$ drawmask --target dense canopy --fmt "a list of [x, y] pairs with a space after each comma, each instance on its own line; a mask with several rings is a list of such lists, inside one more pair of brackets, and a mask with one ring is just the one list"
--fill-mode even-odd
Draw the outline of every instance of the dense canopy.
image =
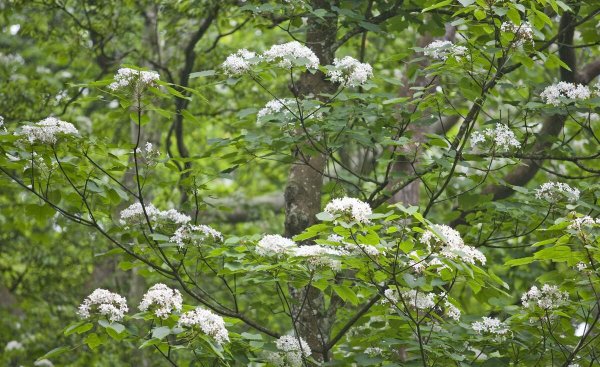
[[0, 365], [17, 366], [600, 366], [600, 68], [600, 1], [558, 0], [220, 0], [6, 0], [0, 8]]

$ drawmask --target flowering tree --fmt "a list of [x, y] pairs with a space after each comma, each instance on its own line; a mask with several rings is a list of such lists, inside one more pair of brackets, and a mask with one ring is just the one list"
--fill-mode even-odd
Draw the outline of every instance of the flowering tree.
[[[598, 141], [596, 124], [600, 90], [593, 83], [600, 71], [596, 28], [600, 4], [556, 1], [310, 1], [274, 2], [196, 2], [172, 4], [143, 3], [136, 9], [65, 3], [17, 4], [14, 19], [42, 8], [73, 21], [74, 29], [89, 35], [100, 77], [79, 77], [72, 96], [57, 98], [40, 119], [26, 109], [27, 95], [2, 121], [0, 167], [5, 202], [14, 195], [33, 214], [13, 220], [37, 222], [45, 231], [81, 241], [98, 256], [119, 262], [101, 278], [78, 286], [79, 301], [70, 298], [66, 314], [55, 321], [62, 326], [61, 344], [44, 354], [25, 356], [27, 342], [12, 325], [2, 360], [15, 365], [34, 356], [36, 365], [100, 363], [99, 352], [113, 356], [112, 364], [134, 361], [178, 366], [201, 365], [307, 366], [314, 365], [541, 365], [580, 366], [598, 364], [600, 319], [597, 178]], [[120, 26], [143, 29], [144, 39], [131, 53], [122, 51], [129, 39], [120, 37]], [[3, 56], [7, 74], [27, 67], [17, 53]], [[185, 49], [169, 46], [168, 37], [183, 37]], [[112, 133], [111, 123], [130, 127], [125, 134]], [[24, 36], [34, 42], [41, 28], [31, 27]], [[23, 230], [15, 238], [37, 238]], [[102, 243], [102, 251], [86, 241]], [[8, 33], [20, 34], [20, 25]], [[21, 243], [11, 251], [23, 252]]]

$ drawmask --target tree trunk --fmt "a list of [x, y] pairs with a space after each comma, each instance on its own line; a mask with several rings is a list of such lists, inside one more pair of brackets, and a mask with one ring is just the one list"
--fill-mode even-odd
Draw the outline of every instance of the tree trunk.
[[[309, 144], [306, 140], [302, 145], [298, 146], [296, 152], [296, 160], [291, 166], [285, 191], [285, 237], [292, 237], [300, 233], [305, 229], [315, 223], [317, 214], [321, 209], [321, 192], [323, 181], [323, 172], [327, 163], [327, 156], [314, 152], [309, 148]], [[333, 317], [326, 308], [322, 293], [317, 289], [309, 286], [303, 289], [289, 289], [297, 305], [292, 311], [300, 336], [306, 340], [312, 350], [321, 350], [329, 338]], [[306, 35], [306, 45], [313, 50], [319, 59], [321, 64], [330, 64], [333, 59], [335, 50], [333, 45], [336, 40], [337, 28], [337, 17], [331, 12], [324, 20], [313, 16], [308, 19]], [[300, 78], [297, 88], [294, 92], [300, 98], [312, 95], [318, 98], [320, 94], [334, 92], [336, 87], [324, 79], [324, 73], [318, 72], [314, 74], [306, 72]], [[311, 4], [314, 9], [323, 9], [330, 10], [330, 1], [314, 0]], [[313, 354], [317, 360], [327, 360], [329, 356]], [[305, 307], [300, 307], [306, 297]]]

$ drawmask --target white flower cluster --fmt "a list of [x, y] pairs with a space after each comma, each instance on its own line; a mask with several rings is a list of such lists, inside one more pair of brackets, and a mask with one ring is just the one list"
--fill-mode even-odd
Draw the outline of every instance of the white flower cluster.
[[[166, 211], [162, 211], [150, 204], [145, 205], [146, 212], [151, 222], [169, 223], [173, 223], [181, 225], [189, 223], [191, 221], [191, 217], [181, 213], [174, 209], [170, 209]], [[127, 225], [140, 224], [145, 222], [144, 212], [141, 204], [139, 202], [133, 204], [120, 212], [120, 223], [123, 225]]]
[[198, 246], [203, 242], [207, 240], [218, 241], [222, 241], [223, 237], [222, 233], [207, 225], [197, 225], [184, 224], [176, 230], [174, 234], [170, 239], [171, 242], [175, 243], [181, 247], [183, 247], [187, 244], [192, 244]]
[[160, 151], [158, 149], [154, 149], [153, 144], [150, 142], [146, 142], [143, 151], [139, 146], [136, 150], [136, 154], [141, 155], [147, 160], [151, 160], [159, 156], [160, 155]]
[[579, 198], [580, 192], [577, 188], [572, 188], [567, 184], [559, 182], [548, 182], [543, 184], [535, 190], [535, 197], [541, 200], [545, 200], [551, 203], [559, 201], [563, 197], [572, 202], [576, 202]]
[[424, 48], [424, 55], [432, 58], [438, 60], [446, 61], [449, 57], [453, 57], [457, 60], [466, 55], [467, 51], [466, 47], [454, 45], [452, 42], [445, 40], [437, 40], [432, 42]]
[[328, 70], [327, 75], [331, 80], [332, 82], [353, 87], [365, 84], [369, 78], [373, 76], [372, 67], [367, 63], [362, 63], [355, 59], [349, 56], [347, 56], [341, 59], [334, 59], [333, 66]]
[[495, 129], [489, 128], [485, 129], [483, 133], [478, 132], [474, 132], [471, 137], [471, 144], [474, 146], [480, 143], [484, 142], [488, 139], [493, 142], [493, 144], [501, 150], [508, 151], [513, 148], [518, 149], [522, 144], [517, 140], [515, 135], [506, 125], [502, 124], [496, 124]]
[[307, 258], [308, 265], [313, 268], [322, 267], [328, 267], [335, 271], [341, 270], [341, 261], [331, 258], [331, 256], [340, 256], [344, 255], [344, 252], [332, 247], [317, 245], [307, 245], [293, 248], [291, 256]]
[[120, 68], [114, 76], [114, 82], [109, 85], [108, 88], [114, 91], [128, 87], [132, 87], [139, 91], [148, 86], [157, 84], [155, 82], [161, 78], [158, 73], [154, 71], [141, 71], [128, 68]]
[[399, 301], [399, 296], [397, 291], [393, 289], [389, 288], [387, 288], [384, 292], [384, 297], [381, 302], [385, 304], [389, 302], [393, 304], [397, 304]]
[[428, 293], [420, 292], [415, 289], [401, 292], [401, 298], [397, 290], [389, 288], [384, 291], [384, 298], [382, 301], [383, 305], [389, 302], [397, 306], [401, 299], [403, 300], [406, 305], [413, 308], [423, 310], [435, 307], [436, 301], [435, 303], [436, 293]]
[[281, 257], [286, 254], [290, 253], [292, 249], [297, 247], [296, 243], [290, 239], [283, 237], [279, 235], [265, 235], [257, 244], [255, 250], [258, 255], [263, 256], [274, 256]]
[[507, 334], [510, 331], [507, 325], [503, 322], [496, 318], [483, 317], [481, 321], [476, 321], [471, 324], [472, 329], [479, 334], [488, 333], [488, 334], [503, 335]]
[[343, 245], [335, 248], [345, 255], [358, 254], [367, 254], [371, 256], [376, 256], [380, 254], [380, 252], [375, 246], [362, 244], [357, 244], [348, 242], [344, 240], [344, 237], [336, 234], [332, 234], [327, 237], [327, 241], [337, 243]]
[[26, 62], [25, 61], [21, 55], [17, 54], [5, 54], [0, 52], [0, 64], [7, 66], [22, 65]]
[[584, 226], [585, 227], [591, 227], [596, 225], [600, 225], [600, 218], [595, 219], [589, 216], [585, 216], [581, 217], [578, 217], [573, 219], [568, 227], [569, 229], [573, 229], [578, 231], [582, 231]]
[[426, 269], [431, 267], [435, 267], [435, 270], [439, 273], [445, 268], [449, 267], [444, 263], [437, 257], [430, 254], [426, 254], [425, 253], [423, 257], [418, 251], [411, 251], [408, 255], [409, 260], [407, 265], [411, 268], [417, 273], [422, 273]]
[[579, 100], [585, 100], [591, 97], [591, 92], [589, 88], [581, 84], [576, 84], [565, 82], [561, 82], [549, 86], [548, 85], [540, 95], [542, 99], [544, 99], [547, 104], [551, 104], [558, 107], [561, 103], [570, 103]]
[[70, 123], [58, 119], [53, 117], [49, 117], [44, 119], [33, 125], [23, 126], [22, 128], [22, 132], [26, 137], [30, 143], [40, 142], [46, 144], [54, 144], [57, 142], [59, 134], [70, 135], [75, 135], [79, 134], [78, 130]]
[[141, 302], [138, 307], [142, 311], [148, 311], [154, 308], [154, 314], [158, 317], [164, 319], [168, 318], [170, 314], [173, 310], [180, 311], [182, 307], [182, 302], [183, 302], [181, 294], [178, 290], [172, 289], [161, 283], [157, 283], [148, 290], [144, 295]]
[[271, 48], [260, 55], [245, 49], [241, 49], [234, 53], [228, 56], [221, 66], [225, 73], [230, 76], [240, 75], [250, 71], [251, 67], [261, 62], [275, 62], [277, 66], [284, 68], [288, 68], [299, 65], [305, 66], [310, 69], [317, 69], [319, 66], [319, 59], [312, 50], [296, 41], [278, 45], [273, 45]]
[[461, 311], [454, 305], [447, 300], [445, 301], [446, 313], [448, 316], [456, 321], [459, 321], [461, 316]]
[[481, 251], [471, 246], [465, 245], [458, 231], [446, 225], [436, 225], [431, 228], [441, 236], [441, 238], [436, 235], [433, 231], [428, 230], [423, 233], [420, 240], [430, 248], [432, 244], [432, 239], [434, 244], [442, 246], [440, 253], [443, 256], [450, 259], [454, 259], [459, 258], [466, 263], [475, 264], [477, 260], [482, 264], [486, 264], [486, 258]]
[[268, 357], [269, 362], [274, 365], [280, 367], [301, 367], [303, 364], [303, 359], [311, 355], [311, 351], [309, 346], [304, 339], [290, 335], [286, 335], [279, 338], [275, 343], [279, 352], [270, 353]]
[[236, 52], [228, 56], [222, 66], [226, 74], [231, 76], [236, 75], [242, 74], [249, 71], [252, 66], [256, 64], [259, 60], [254, 52], [249, 51], [246, 49], [241, 49]]
[[372, 213], [371, 207], [366, 203], [355, 198], [346, 197], [342, 198], [338, 198], [334, 199], [326, 205], [324, 211], [333, 216], [341, 215], [347, 217], [356, 222], [366, 224], [370, 222], [369, 217]]
[[111, 292], [107, 290], [98, 288], [85, 298], [82, 304], [80, 305], [77, 314], [84, 319], [90, 318], [93, 306], [97, 306], [96, 310], [100, 315], [107, 316], [111, 322], [120, 321], [128, 311], [126, 299], [118, 294]]
[[262, 57], [269, 62], [277, 62], [278, 67], [289, 68], [294, 65], [303, 64], [310, 69], [317, 69], [319, 65], [319, 59], [312, 50], [296, 41], [292, 41], [281, 45], [274, 45], [268, 50], [263, 53]]
[[379, 356], [381, 356], [384, 351], [382, 348], [378, 347], [369, 347], [364, 350], [364, 353], [372, 357]]
[[375, 246], [371, 245], [359, 244], [345, 243], [344, 249], [346, 254], [359, 255], [367, 255], [371, 257], [375, 257], [381, 254], [379, 250]]
[[522, 295], [521, 299], [523, 307], [533, 310], [538, 307], [544, 310], [549, 310], [557, 308], [568, 302], [569, 296], [567, 292], [562, 292], [557, 286], [545, 284], [543, 285], [541, 290], [536, 286], [532, 286], [530, 290]]
[[5, 347], [5, 351], [21, 350], [24, 349], [23, 344], [18, 341], [14, 340], [12, 340], [7, 343]]
[[198, 306], [196, 309], [187, 312], [181, 315], [179, 322], [180, 325], [186, 327], [191, 327], [198, 326], [203, 333], [212, 337], [220, 344], [222, 344], [229, 341], [229, 335], [222, 317]]
[[332, 242], [339, 243], [344, 246], [336, 246], [336, 250], [340, 252], [340, 254], [345, 255], [356, 255], [361, 256], [366, 255], [371, 257], [375, 257], [380, 255], [381, 253], [379, 249], [372, 245], [350, 243], [345, 241], [343, 237], [336, 234], [331, 234], [333, 235], [328, 236], [327, 241]]
[[286, 117], [294, 117], [290, 111], [297, 111], [296, 100], [287, 98], [285, 99], [275, 99], [268, 102], [257, 114], [257, 119], [261, 119], [268, 115], [272, 115], [278, 113], [282, 113]]
[[585, 271], [588, 267], [588, 265], [587, 264], [583, 262], [578, 262], [580, 263], [577, 263], [575, 268], [576, 268], [577, 271], [581, 272]]
[[533, 28], [529, 22], [524, 22], [519, 25], [517, 25], [511, 22], [504, 22], [501, 26], [501, 31], [506, 32], [513, 33], [515, 37], [513, 43], [517, 47], [524, 45], [525, 43], [529, 43], [534, 44], [533, 35]]
[[435, 307], [436, 303], [435, 301], [436, 295], [435, 293], [428, 293], [420, 292], [414, 289], [407, 291], [401, 293], [404, 299], [406, 304], [411, 307], [422, 310], [426, 310]]

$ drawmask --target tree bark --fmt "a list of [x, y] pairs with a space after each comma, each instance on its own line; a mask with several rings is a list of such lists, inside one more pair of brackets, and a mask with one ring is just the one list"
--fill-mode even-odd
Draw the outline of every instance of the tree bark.
[[[310, 142], [306, 141], [296, 148], [296, 161], [291, 165], [285, 191], [285, 237], [292, 237], [298, 234], [316, 222], [316, 215], [321, 209], [321, 193], [323, 182], [323, 172], [327, 163], [327, 157], [323, 154], [314, 152], [310, 147]], [[318, 289], [309, 286], [302, 289], [290, 289], [290, 293], [295, 299], [296, 306], [292, 308], [292, 317], [300, 336], [306, 340], [312, 350], [322, 350], [329, 338], [333, 317], [330, 311], [326, 309], [323, 295]], [[333, 61], [335, 49], [334, 45], [337, 33], [337, 17], [334, 12], [330, 12], [324, 19], [313, 16], [307, 20], [306, 44], [318, 57], [322, 65], [329, 64]], [[315, 73], [306, 72], [301, 75], [296, 91], [292, 91], [300, 98], [312, 96], [318, 98], [321, 93], [332, 93], [337, 88], [327, 81], [323, 73], [319, 72]], [[330, 1], [315, 0], [311, 2], [312, 9], [324, 9], [330, 11]], [[317, 360], [327, 360], [329, 356], [313, 354]]]

